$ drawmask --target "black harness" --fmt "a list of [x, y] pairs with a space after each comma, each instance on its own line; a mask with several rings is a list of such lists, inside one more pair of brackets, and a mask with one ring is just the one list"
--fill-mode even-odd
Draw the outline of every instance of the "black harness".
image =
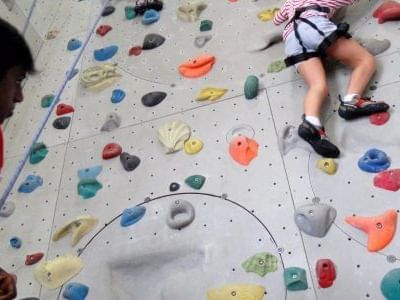
[[[349, 28], [349, 24], [345, 23], [338, 23], [337, 26], [337, 30], [336, 30], [327, 36], [313, 23], [307, 19], [300, 16], [302, 13], [308, 10], [316, 10], [320, 12], [329, 13], [330, 9], [327, 7], [322, 7], [317, 4], [308, 6], [297, 8], [295, 14], [286, 26], [293, 22], [295, 36], [302, 48], [303, 53], [287, 57], [284, 61], [287, 67], [309, 59], [315, 57], [320, 57], [322, 58], [326, 56], [326, 51], [329, 46], [340, 37], [351, 38], [351, 36], [348, 32]], [[299, 34], [298, 29], [298, 20], [304, 22], [310, 26], [320, 34], [324, 39], [318, 47], [317, 51], [311, 52], [307, 52], [307, 51]]]

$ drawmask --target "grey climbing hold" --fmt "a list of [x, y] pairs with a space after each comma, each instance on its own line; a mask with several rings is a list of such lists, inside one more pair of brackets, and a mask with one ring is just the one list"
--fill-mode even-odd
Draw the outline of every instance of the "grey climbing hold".
[[179, 190], [180, 186], [179, 183], [173, 182], [172, 182], [169, 187], [169, 189], [171, 192], [175, 192], [175, 191]]
[[259, 85], [259, 81], [257, 77], [253, 75], [251, 75], [247, 77], [247, 78], [244, 85], [244, 90], [245, 98], [249, 100], [254, 98], [257, 97]]
[[0, 217], [8, 217], [13, 214], [13, 213], [15, 210], [15, 203], [10, 201], [7, 201], [0, 210]]
[[113, 6], [106, 6], [103, 10], [101, 15], [104, 16], [102, 17], [108, 16], [114, 13], [115, 9], [115, 7]]
[[126, 171], [132, 171], [134, 170], [139, 166], [140, 162], [140, 158], [134, 155], [130, 155], [129, 153], [123, 152], [120, 156], [120, 160], [123, 166]]
[[199, 48], [202, 48], [206, 43], [212, 39], [212, 35], [200, 35], [202, 36], [197, 36], [194, 41], [194, 45]]
[[102, 127], [101, 126], [101, 131], [106, 131], [108, 132], [120, 127], [121, 119], [119, 115], [114, 112], [111, 112], [106, 116], [106, 120]]
[[71, 120], [71, 117], [67, 116], [62, 117], [58, 118], [53, 121], [53, 127], [57, 129], [64, 129], [68, 128], [69, 125]]
[[157, 91], [155, 92], [150, 92], [144, 95], [141, 100], [143, 105], [147, 107], [151, 107], [155, 106], [159, 104], [166, 98], [167, 94], [165, 92], [161, 92]]
[[[175, 229], [181, 229], [191, 224], [195, 217], [195, 210], [192, 204], [189, 202], [185, 200], [176, 200], [170, 205], [169, 212], [167, 218], [167, 224], [170, 228]], [[179, 214], [184, 215], [182, 216], [177, 218], [178, 213]]]
[[293, 149], [296, 148], [301, 148], [307, 151], [312, 151], [312, 150], [311, 146], [302, 139], [299, 137], [298, 133], [297, 128], [291, 125], [287, 125], [279, 132], [278, 139], [279, 148], [282, 155], [285, 155]]
[[336, 217], [337, 213], [335, 209], [327, 204], [319, 203], [309, 204], [299, 207], [295, 212], [294, 218], [296, 224], [300, 230], [309, 235], [316, 237], [324, 237], [327, 233], [330, 227], [334, 221]]
[[375, 56], [384, 52], [391, 46], [391, 42], [387, 39], [381, 40], [370, 38], [371, 39], [356, 38], [356, 39], [362, 47], [366, 48], [371, 54]]
[[143, 50], [149, 50], [154, 49], [160, 46], [164, 43], [166, 39], [162, 36], [158, 34], [147, 34], [144, 39], [142, 47]]

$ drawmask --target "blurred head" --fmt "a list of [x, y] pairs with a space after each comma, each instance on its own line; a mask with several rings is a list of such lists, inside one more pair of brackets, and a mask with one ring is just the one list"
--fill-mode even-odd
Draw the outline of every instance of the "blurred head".
[[27, 74], [28, 73], [34, 73], [34, 64], [32, 55], [26, 42], [18, 30], [8, 23], [1, 19], [0, 20], [0, 36], [1, 40], [0, 51], [0, 125], [7, 118], [12, 115], [16, 104], [23, 101], [23, 96], [21, 84]]

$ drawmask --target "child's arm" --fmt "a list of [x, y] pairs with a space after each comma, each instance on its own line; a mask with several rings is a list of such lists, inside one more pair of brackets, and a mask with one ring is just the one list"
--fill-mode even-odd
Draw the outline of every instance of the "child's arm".
[[288, 20], [288, 12], [286, 6], [287, 1], [279, 10], [275, 15], [273, 21], [273, 22], [275, 25], [279, 25]]

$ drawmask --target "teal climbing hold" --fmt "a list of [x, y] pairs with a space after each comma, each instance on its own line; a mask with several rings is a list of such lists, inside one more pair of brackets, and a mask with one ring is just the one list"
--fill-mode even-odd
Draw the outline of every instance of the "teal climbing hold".
[[98, 165], [98, 166], [91, 167], [83, 169], [78, 170], [78, 176], [80, 180], [92, 179], [96, 179], [96, 177], [100, 174], [102, 170], [102, 166]]
[[212, 29], [213, 23], [211, 20], [202, 20], [200, 24], [200, 31], [202, 32], [206, 31], [210, 31]]
[[261, 252], [263, 253], [258, 253], [252, 256], [242, 263], [241, 265], [246, 272], [253, 272], [257, 274], [262, 277], [266, 275], [267, 273], [276, 271], [278, 267], [278, 259], [273, 254], [265, 252]]
[[117, 52], [118, 50], [118, 46], [114, 45], [112, 45], [107, 47], [106, 47], [95, 50], [94, 51], [94, 56], [95, 60], [100, 61], [105, 61], [112, 58]]
[[94, 197], [98, 191], [99, 190], [102, 188], [102, 184], [95, 179], [84, 179], [86, 180], [81, 180], [78, 184], [78, 194], [82, 196], [84, 199], [88, 199]]
[[382, 279], [380, 288], [382, 293], [386, 299], [387, 300], [400, 300], [400, 268], [396, 268], [388, 272]]
[[48, 152], [47, 146], [43, 143], [35, 143], [32, 148], [30, 155], [30, 163], [32, 164], [36, 164], [43, 160], [46, 156]]
[[245, 98], [248, 99], [252, 99], [256, 97], [258, 93], [259, 83], [259, 81], [257, 77], [253, 75], [249, 75], [251, 76], [248, 76], [245, 82], [244, 89]]
[[135, 8], [132, 6], [126, 6], [125, 9], [125, 16], [127, 20], [131, 20], [135, 18], [136, 16]]
[[73, 38], [74, 39], [69, 40], [68, 45], [67, 43], [67, 48], [69, 51], [73, 51], [79, 49], [81, 47], [82, 43], [82, 42], [78, 40]]
[[30, 193], [34, 191], [37, 188], [43, 185], [43, 180], [40, 176], [32, 175], [28, 175], [24, 182], [22, 182], [18, 189], [18, 192], [23, 193]]
[[147, 209], [143, 206], [135, 206], [131, 208], [129, 208], [124, 210], [122, 214], [120, 224], [122, 227], [126, 227], [132, 225], [136, 223], [142, 219]]
[[294, 291], [305, 290], [308, 288], [306, 273], [304, 269], [296, 267], [289, 267], [284, 270], [284, 280], [286, 288], [290, 291]]
[[204, 176], [200, 175], [193, 175], [185, 179], [185, 182], [186, 184], [194, 189], [198, 189], [197, 190], [201, 189], [204, 184], [206, 179]]
[[41, 100], [41, 106], [42, 108], [46, 108], [50, 106], [55, 97], [53, 94], [49, 94], [44, 96], [43, 96]]

